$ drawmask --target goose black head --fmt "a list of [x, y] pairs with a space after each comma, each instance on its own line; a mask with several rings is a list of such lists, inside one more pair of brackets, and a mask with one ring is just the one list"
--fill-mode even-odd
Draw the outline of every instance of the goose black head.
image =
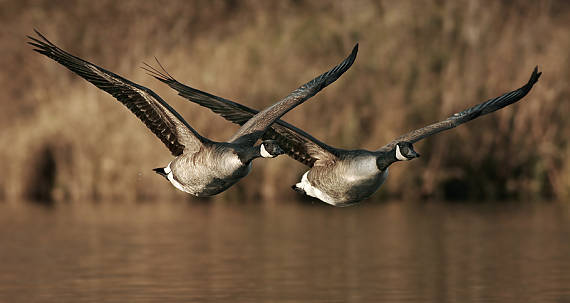
[[278, 156], [282, 154], [284, 154], [284, 152], [275, 140], [264, 140], [260, 146], [260, 155], [265, 158], [273, 158]]
[[386, 170], [392, 163], [399, 161], [407, 161], [421, 156], [415, 151], [411, 143], [406, 141], [402, 141], [397, 143], [393, 149], [382, 153], [378, 154], [376, 161], [376, 164], [379, 170], [382, 171]]
[[420, 154], [415, 151], [412, 144], [411, 143], [406, 141], [402, 141], [397, 143], [395, 148], [394, 150], [395, 154], [395, 158], [400, 161], [407, 161], [415, 158], [420, 157]]

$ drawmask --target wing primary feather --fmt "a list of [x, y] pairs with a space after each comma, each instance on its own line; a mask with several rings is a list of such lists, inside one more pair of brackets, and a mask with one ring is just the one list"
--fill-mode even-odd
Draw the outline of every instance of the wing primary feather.
[[[35, 47], [33, 50], [46, 56], [63, 65], [73, 72], [114, 97], [124, 105], [132, 112], [166, 145], [173, 155], [180, 155], [188, 147], [194, 149], [200, 146], [204, 139], [192, 129], [176, 111], [150, 89], [139, 85], [89, 62], [70, 54], [57, 47], [38, 31], [34, 29], [36, 33], [43, 41], [30, 36], [28, 43]], [[177, 140], [170, 140], [174, 136]]]
[[[300, 129], [282, 120], [277, 120], [266, 131], [261, 139], [272, 139], [278, 141], [280, 145], [288, 155], [302, 163], [312, 167], [317, 160], [331, 160], [337, 157], [336, 150], [322, 142]], [[179, 95], [194, 103], [205, 107], [218, 114], [227, 120], [237, 124], [242, 125], [258, 113], [258, 111], [233, 101], [199, 90], [181, 83], [165, 71], [161, 72], [155, 68], [145, 63], [143, 69], [147, 71], [149, 75], [166, 84], [178, 92]], [[341, 68], [347, 69], [353, 60], [357, 50], [357, 45], [349, 57], [353, 57], [351, 61], [346, 61], [338, 67], [320, 76], [334, 72]]]
[[258, 113], [246, 122], [229, 141], [234, 143], [252, 145], [260, 138], [262, 137], [268, 127], [289, 111], [307, 100], [335, 81], [351, 67], [355, 60], [358, 50], [358, 44], [356, 44], [349, 56], [340, 63], [328, 71], [308, 82], [292, 92], [286, 97]]
[[378, 150], [385, 150], [392, 149], [398, 142], [405, 141], [413, 143], [442, 131], [450, 129], [479, 117], [493, 112], [517, 102], [527, 95], [543, 73], [538, 71], [538, 65], [534, 69], [528, 82], [520, 88], [497, 97], [493, 98], [462, 111], [454, 114], [445, 120], [437, 122], [422, 128], [412, 131], [397, 138], [388, 144]]

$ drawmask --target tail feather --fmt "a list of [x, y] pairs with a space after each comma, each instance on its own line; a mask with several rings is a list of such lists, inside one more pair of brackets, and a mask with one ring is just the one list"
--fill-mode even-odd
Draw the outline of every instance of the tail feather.
[[153, 171], [162, 176], [166, 178], [168, 174], [166, 173], [165, 168], [154, 168]]
[[307, 196], [307, 195], [304, 189], [301, 188], [297, 186], [297, 184], [293, 185], [290, 187], [297, 192], [303, 195]]

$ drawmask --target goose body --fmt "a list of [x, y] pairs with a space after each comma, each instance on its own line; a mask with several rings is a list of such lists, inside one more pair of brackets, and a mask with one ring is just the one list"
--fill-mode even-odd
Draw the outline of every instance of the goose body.
[[[153, 170], [163, 176], [176, 188], [196, 196], [209, 196], [217, 194], [225, 190], [247, 175], [251, 169], [253, 159], [261, 157], [270, 158], [280, 155], [283, 151], [275, 140], [263, 140], [261, 144], [255, 145], [273, 123], [290, 110], [313, 96], [340, 77], [354, 62], [358, 48], [356, 44], [350, 55], [338, 65], [303, 85], [278, 102], [258, 113], [251, 116], [227, 142], [215, 142], [200, 135], [167, 103], [151, 90], [64, 51], [46, 39], [43, 35], [36, 31], [39, 38], [29, 37], [34, 50], [54, 60], [99, 88], [110, 94], [129, 109], [134, 114], [163, 142], [175, 157], [169, 164]], [[155, 77], [171, 77], [164, 69], [160, 71], [147, 65], [146, 70]]]
[[[420, 156], [414, 149], [413, 143], [435, 134], [452, 128], [512, 104], [522, 99], [539, 79], [541, 74], [536, 67], [529, 80], [524, 86], [495, 98], [490, 99], [451, 116], [446, 119], [407, 133], [397, 138], [375, 151], [359, 150], [347, 150], [335, 148], [320, 141], [304, 131], [282, 120], [277, 120], [264, 134], [262, 138], [276, 140], [287, 155], [311, 168], [303, 174], [299, 183], [291, 186], [297, 191], [318, 199], [335, 206], [344, 206], [351, 205], [369, 197], [381, 187], [388, 175], [388, 167], [394, 162], [411, 160]], [[179, 95], [195, 103], [208, 108], [231, 122], [242, 125], [258, 112], [257, 111], [238, 103], [187, 86], [170, 77], [158, 78], [177, 91]]]
[[236, 151], [232, 146], [219, 145], [208, 148], [204, 148], [202, 152], [183, 155], [172, 160], [164, 170], [167, 175], [167, 179], [177, 188], [183, 191], [199, 197], [215, 195], [227, 189], [244, 177], [251, 171], [252, 166], [252, 162], [247, 163], [243, 163], [237, 155]]
[[293, 186], [293, 189], [332, 205], [347, 206], [367, 198], [373, 194], [384, 182], [388, 175], [388, 168], [381, 170], [377, 168], [377, 158], [373, 153], [363, 150], [355, 150], [353, 151], [346, 151], [334, 162], [323, 165], [315, 165], [302, 176], [301, 181]]

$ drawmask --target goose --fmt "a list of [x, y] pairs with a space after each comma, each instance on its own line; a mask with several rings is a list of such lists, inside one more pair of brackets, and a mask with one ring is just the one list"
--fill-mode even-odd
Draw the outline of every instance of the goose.
[[[318, 140], [306, 132], [282, 120], [278, 120], [264, 133], [263, 138], [277, 141], [286, 154], [296, 160], [306, 165], [310, 168], [292, 188], [301, 193], [335, 206], [349, 206], [368, 198], [379, 189], [388, 176], [388, 168], [393, 163], [401, 161], [408, 161], [421, 156], [414, 149], [413, 144], [432, 135], [450, 129], [519, 101], [527, 94], [538, 80], [541, 74], [536, 66], [533, 71], [529, 81], [520, 88], [491, 99], [452, 115], [446, 119], [407, 133], [395, 139], [377, 150], [372, 151], [361, 149], [349, 150], [332, 147]], [[177, 91], [179, 95], [195, 103], [208, 108], [231, 122], [242, 125], [255, 115], [257, 111], [240, 104], [182, 84], [172, 77], [155, 77]]]
[[227, 142], [216, 142], [203, 137], [195, 130], [168, 104], [150, 89], [132, 82], [118, 75], [68, 53], [53, 44], [35, 29], [38, 38], [28, 36], [35, 51], [54, 60], [102, 90], [110, 94], [129, 109], [134, 114], [162, 141], [175, 158], [164, 167], [154, 169], [155, 172], [163, 176], [177, 189], [198, 197], [211, 196], [224, 191], [244, 177], [250, 172], [253, 159], [261, 157], [268, 158], [276, 157], [284, 152], [275, 140], [263, 140], [260, 145], [255, 145], [271, 124], [297, 105], [302, 103], [339, 78], [354, 62], [358, 49], [358, 43], [353, 49], [349, 56], [338, 65], [298, 88], [286, 97], [260, 112], [253, 115], [243, 125]]

